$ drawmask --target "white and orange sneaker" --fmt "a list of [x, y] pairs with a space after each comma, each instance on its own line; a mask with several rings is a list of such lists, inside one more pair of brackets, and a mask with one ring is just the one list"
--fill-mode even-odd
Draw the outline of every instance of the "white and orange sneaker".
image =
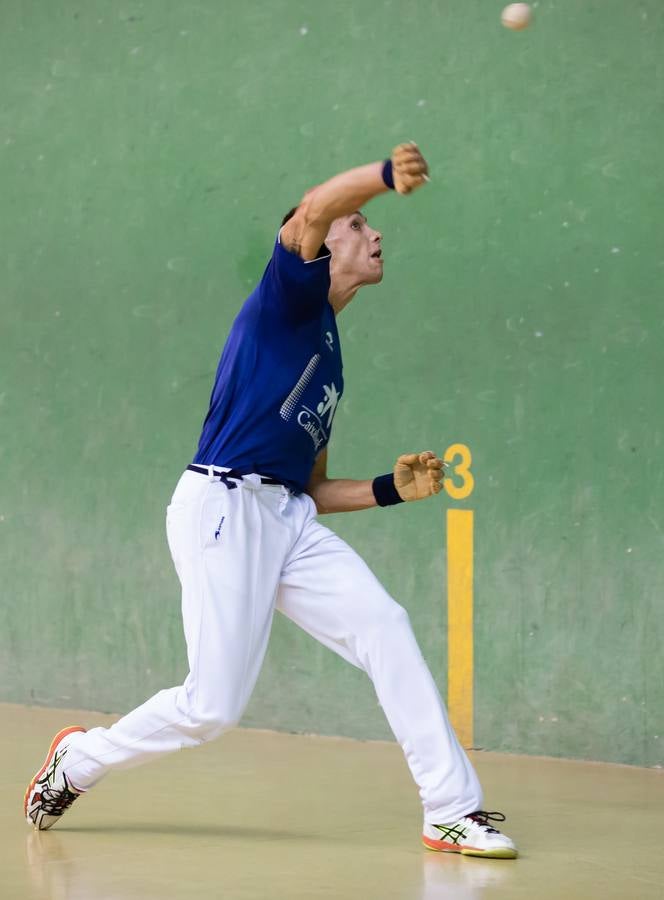
[[490, 822], [505, 822], [505, 816], [498, 812], [487, 812], [479, 810], [461, 818], [453, 824], [438, 824], [434, 825], [425, 823], [422, 838], [423, 843], [428, 849], [441, 852], [452, 852], [471, 856], [510, 859], [516, 858], [518, 854], [515, 844], [512, 840], [490, 825]]
[[41, 831], [51, 828], [80, 795], [81, 792], [72, 786], [63, 770], [63, 761], [68, 751], [70, 735], [86, 730], [80, 726], [70, 726], [57, 733], [51, 743], [45, 762], [29, 784], [24, 797], [24, 811], [27, 821]]

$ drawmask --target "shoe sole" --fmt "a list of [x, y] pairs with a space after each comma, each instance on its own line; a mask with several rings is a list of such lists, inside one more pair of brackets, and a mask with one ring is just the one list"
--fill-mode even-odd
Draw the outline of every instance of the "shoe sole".
[[428, 849], [435, 852], [445, 852], [477, 857], [503, 859], [515, 859], [518, 855], [518, 851], [510, 848], [496, 848], [488, 850], [483, 850], [479, 848], [467, 847], [456, 844], [451, 844], [443, 841], [439, 841], [422, 836], [422, 843]]
[[[64, 738], [73, 733], [80, 732], [86, 733], [86, 729], [81, 726], [69, 726], [56, 734], [52, 741], [47, 755], [43, 765], [35, 775], [31, 781], [24, 795], [24, 814], [26, 818], [33, 827], [37, 827], [28, 817], [28, 803], [29, 797], [37, 782], [48, 766], [58, 745]], [[41, 831], [47, 829], [37, 829]]]

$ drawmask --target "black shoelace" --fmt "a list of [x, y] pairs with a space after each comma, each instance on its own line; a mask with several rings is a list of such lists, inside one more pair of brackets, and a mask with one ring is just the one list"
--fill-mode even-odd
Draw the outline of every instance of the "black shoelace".
[[476, 822], [487, 830], [487, 833], [501, 833], [496, 829], [489, 824], [490, 821], [497, 822], [504, 822], [506, 819], [505, 815], [500, 812], [493, 811], [493, 812], [479, 810], [468, 815], [467, 818], [469, 818]]
[[73, 803], [78, 798], [79, 794], [70, 791], [65, 788], [58, 790], [46, 788], [42, 793], [42, 798], [41, 807], [42, 811], [48, 815], [59, 816], [63, 814]]

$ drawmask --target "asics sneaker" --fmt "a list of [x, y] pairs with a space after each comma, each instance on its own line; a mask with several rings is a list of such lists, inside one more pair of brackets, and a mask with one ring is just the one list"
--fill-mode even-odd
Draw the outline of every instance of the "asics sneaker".
[[440, 824], [432, 825], [425, 823], [422, 838], [423, 843], [428, 849], [441, 852], [453, 852], [471, 856], [512, 859], [517, 857], [517, 850], [512, 840], [493, 827], [490, 822], [505, 822], [505, 816], [498, 812], [487, 812], [479, 810], [461, 818], [453, 824]]
[[50, 829], [80, 795], [79, 791], [72, 786], [63, 770], [63, 761], [68, 751], [70, 735], [79, 732], [86, 732], [81, 726], [71, 726], [58, 732], [52, 740], [45, 762], [30, 783], [24, 797], [24, 811], [27, 821], [40, 830]]

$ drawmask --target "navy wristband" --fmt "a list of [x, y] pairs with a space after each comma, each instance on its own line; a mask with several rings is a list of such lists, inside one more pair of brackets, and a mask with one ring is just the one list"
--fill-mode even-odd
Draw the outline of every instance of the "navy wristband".
[[393, 473], [375, 477], [372, 483], [372, 488], [374, 496], [378, 505], [382, 507], [393, 505], [404, 502], [397, 490], [395, 485]]
[[384, 163], [382, 171], [382, 178], [385, 184], [389, 189], [394, 190], [395, 186], [393, 178], [393, 170], [392, 163], [391, 159], [387, 159]]

